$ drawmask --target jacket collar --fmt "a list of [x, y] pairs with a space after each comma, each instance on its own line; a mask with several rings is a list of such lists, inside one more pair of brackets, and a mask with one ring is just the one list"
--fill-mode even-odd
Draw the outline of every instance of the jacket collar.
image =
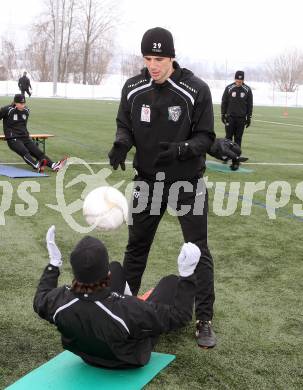
[[89, 294], [77, 293], [73, 292], [74, 295], [78, 298], [82, 300], [94, 301], [99, 300], [103, 300], [107, 298], [111, 295], [110, 289], [108, 286], [101, 291], [99, 291], [95, 293], [87, 293]]
[[169, 78], [173, 81], [176, 82], [180, 80], [182, 74], [182, 70], [178, 63], [176, 62], [178, 61], [174, 61], [173, 64], [174, 71]]

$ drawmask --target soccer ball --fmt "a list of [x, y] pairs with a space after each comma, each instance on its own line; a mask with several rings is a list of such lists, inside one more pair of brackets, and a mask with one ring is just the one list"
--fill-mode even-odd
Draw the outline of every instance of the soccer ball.
[[86, 197], [83, 204], [83, 214], [86, 220], [89, 225], [94, 225], [95, 228], [99, 230], [112, 230], [116, 229], [122, 225], [124, 221], [127, 222], [128, 208], [128, 204], [126, 198], [120, 191], [113, 187], [109, 186], [101, 186], [91, 191]]

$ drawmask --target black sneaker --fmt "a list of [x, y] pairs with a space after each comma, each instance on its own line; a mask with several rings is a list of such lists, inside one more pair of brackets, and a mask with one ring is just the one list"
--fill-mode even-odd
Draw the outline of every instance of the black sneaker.
[[238, 170], [239, 168], [239, 163], [232, 163], [232, 165], [230, 167], [231, 170], [234, 171]]
[[202, 348], [211, 348], [215, 347], [216, 343], [216, 337], [214, 331], [213, 332], [211, 321], [205, 320], [200, 320], [196, 322], [196, 335], [198, 346]]

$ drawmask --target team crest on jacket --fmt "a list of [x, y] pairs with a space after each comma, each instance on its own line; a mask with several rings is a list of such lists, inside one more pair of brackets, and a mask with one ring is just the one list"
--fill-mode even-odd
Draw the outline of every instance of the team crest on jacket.
[[22, 117], [25, 121], [26, 119], [26, 115], [24, 114], [23, 113]]
[[173, 121], [176, 122], [177, 122], [181, 115], [181, 107], [179, 106], [170, 106], [172, 107], [168, 107], [168, 119]]
[[245, 93], [243, 92], [242, 91], [240, 95], [242, 99], [243, 98], [245, 97]]
[[232, 97], [236, 97], [236, 92], [232, 92]]

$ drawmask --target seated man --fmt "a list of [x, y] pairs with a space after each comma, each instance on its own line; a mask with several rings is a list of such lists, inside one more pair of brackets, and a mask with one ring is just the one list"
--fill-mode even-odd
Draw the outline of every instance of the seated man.
[[146, 301], [130, 295], [124, 295], [126, 284], [121, 264], [117, 262], [109, 263], [107, 249], [101, 241], [89, 236], [84, 237], [76, 246], [70, 256], [70, 260], [74, 276], [71, 286], [58, 287], [59, 268], [62, 264], [61, 254], [55, 242], [55, 225], [48, 229], [46, 238], [50, 261], [43, 273], [34, 298], [34, 310], [44, 319], [55, 325], [61, 334], [62, 344], [64, 348], [78, 355], [87, 363], [92, 365], [113, 368], [142, 366], [148, 363], [152, 351], [160, 334], [177, 329], [187, 324], [192, 319], [193, 305], [196, 286], [194, 272], [200, 257], [200, 249], [192, 243], [183, 244], [178, 260], [179, 277], [172, 275], [162, 278]]
[[63, 167], [66, 162], [66, 158], [61, 159], [60, 161], [54, 162], [42, 152], [36, 144], [30, 137], [27, 128], [27, 123], [29, 115], [29, 110], [25, 105], [26, 101], [24, 95], [20, 94], [15, 94], [13, 103], [0, 109], [0, 120], [3, 119], [3, 129], [9, 148], [21, 156], [27, 164], [28, 164], [39, 172], [43, 173], [46, 165], [54, 171], [57, 171]]

